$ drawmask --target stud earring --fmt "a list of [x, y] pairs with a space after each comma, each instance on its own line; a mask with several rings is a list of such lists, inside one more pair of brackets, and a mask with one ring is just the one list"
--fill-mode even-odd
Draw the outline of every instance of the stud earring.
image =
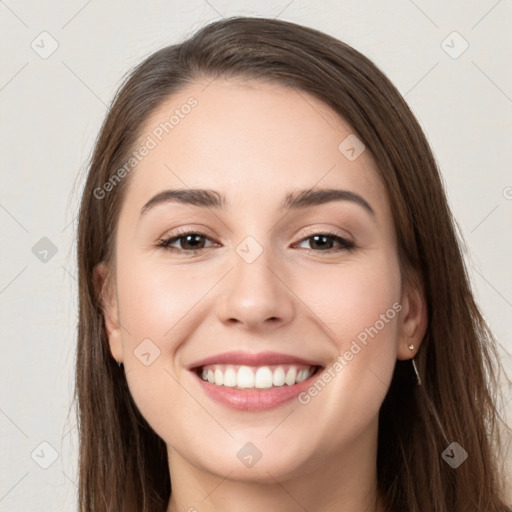
[[411, 351], [414, 350], [414, 346], [415, 345], [411, 344], [410, 343], [409, 348]]

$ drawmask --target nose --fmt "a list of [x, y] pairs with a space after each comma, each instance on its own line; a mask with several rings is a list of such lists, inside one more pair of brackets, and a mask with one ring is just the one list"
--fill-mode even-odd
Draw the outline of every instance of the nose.
[[296, 299], [292, 291], [292, 284], [284, 271], [278, 271], [279, 267], [272, 258], [269, 251], [264, 250], [255, 261], [249, 263], [237, 254], [234, 255], [234, 267], [222, 281], [223, 287], [217, 305], [217, 313], [220, 320], [224, 323], [238, 324], [248, 330], [265, 332], [282, 327], [291, 321], [295, 312]]

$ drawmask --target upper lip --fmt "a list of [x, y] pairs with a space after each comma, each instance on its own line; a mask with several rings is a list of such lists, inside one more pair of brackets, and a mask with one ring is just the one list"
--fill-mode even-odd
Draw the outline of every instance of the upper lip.
[[314, 366], [322, 366], [316, 361], [308, 360], [292, 355], [270, 351], [257, 353], [253, 353], [240, 351], [231, 351], [211, 356], [195, 362], [188, 366], [188, 369], [196, 369], [204, 366], [216, 364], [227, 364], [251, 366], [264, 366], [284, 364], [296, 364]]

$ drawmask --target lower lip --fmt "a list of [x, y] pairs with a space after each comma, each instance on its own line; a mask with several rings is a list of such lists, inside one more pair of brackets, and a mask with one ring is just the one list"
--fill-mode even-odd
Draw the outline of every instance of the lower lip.
[[302, 392], [306, 390], [318, 376], [321, 370], [319, 370], [309, 378], [301, 382], [291, 386], [287, 385], [264, 389], [255, 389], [243, 390], [222, 386], [218, 386], [205, 381], [194, 372], [192, 372], [195, 377], [199, 382], [201, 387], [210, 398], [223, 405], [234, 409], [246, 411], [261, 411], [273, 409], [293, 400]]

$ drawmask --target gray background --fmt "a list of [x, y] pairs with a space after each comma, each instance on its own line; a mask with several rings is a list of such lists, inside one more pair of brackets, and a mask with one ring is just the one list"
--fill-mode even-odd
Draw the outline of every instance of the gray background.
[[[108, 104], [124, 73], [154, 50], [183, 39], [211, 20], [238, 14], [276, 17], [314, 27], [346, 41], [373, 60], [393, 81], [415, 112], [430, 141], [444, 177], [451, 206], [468, 245], [467, 259], [477, 299], [500, 343], [501, 356], [510, 376], [512, 344], [512, 174], [510, 170], [512, 125], [512, 67], [510, 63], [512, 44], [512, 4], [511, 0], [457, 1], [394, 0], [386, 2], [285, 0], [271, 3], [213, 0], [136, 2], [77, 0], [65, 2], [0, 1], [0, 31], [1, 51], [0, 86], [2, 191], [0, 196], [1, 242], [0, 299], [1, 304], [0, 413], [1, 459], [0, 476], [0, 511], [34, 510], [75, 511], [77, 431], [71, 404], [76, 327], [76, 274], [74, 247], [77, 207], [85, 165]], [[504, 383], [502, 410], [511, 418], [512, 389]]]

